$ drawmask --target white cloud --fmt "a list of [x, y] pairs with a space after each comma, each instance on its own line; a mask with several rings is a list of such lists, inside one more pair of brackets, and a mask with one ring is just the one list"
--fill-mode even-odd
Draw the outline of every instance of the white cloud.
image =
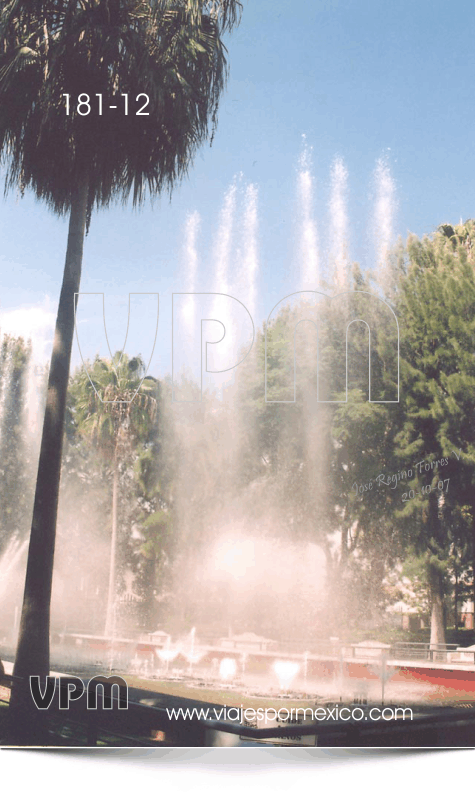
[[56, 314], [51, 308], [51, 301], [47, 297], [41, 305], [24, 305], [19, 307], [0, 310], [0, 332], [20, 336], [32, 342], [34, 358], [42, 362], [46, 361], [50, 356], [53, 338]]

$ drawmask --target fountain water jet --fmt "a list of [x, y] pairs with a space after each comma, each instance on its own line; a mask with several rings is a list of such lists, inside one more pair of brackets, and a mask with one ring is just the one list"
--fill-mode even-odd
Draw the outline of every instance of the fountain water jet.
[[335, 287], [340, 291], [347, 288], [349, 279], [348, 268], [348, 242], [347, 189], [348, 173], [342, 157], [337, 157], [333, 163], [331, 171], [330, 223], [330, 230], [332, 242], [331, 259], [331, 270]]
[[376, 247], [376, 268], [377, 282], [385, 294], [389, 286], [389, 262], [390, 248], [393, 241], [393, 229], [396, 204], [396, 189], [387, 158], [382, 157], [378, 159], [374, 173], [374, 178], [376, 197], [373, 222], [374, 236]]
[[298, 185], [300, 228], [301, 235], [299, 248], [300, 266], [300, 289], [316, 289], [321, 279], [317, 229], [313, 216], [313, 196], [314, 190], [311, 169], [311, 156], [312, 148], [307, 145], [305, 135], [303, 135], [303, 151], [299, 160]]
[[[257, 475], [241, 494], [233, 485], [247, 483], [241, 476], [251, 458], [240, 460], [245, 444], [252, 454], [254, 439], [249, 414], [241, 416], [236, 410], [240, 384], [220, 396], [224, 400], [205, 400], [202, 406], [193, 408], [193, 426], [184, 424], [180, 435], [185, 456], [180, 465], [183, 481], [176, 499], [181, 511], [179, 526], [186, 539], [181, 548], [191, 552], [182, 554], [177, 580], [187, 581], [182, 572], [190, 573], [191, 615], [183, 611], [177, 624], [182, 630], [188, 622], [206, 622], [206, 612], [222, 619], [223, 626], [230, 624], [276, 638], [274, 620], [267, 615], [271, 592], [291, 614], [297, 604], [297, 589], [308, 620], [294, 621], [302, 630], [321, 613], [321, 590], [315, 582], [324, 580], [324, 573], [304, 587], [302, 583], [295, 584], [284, 597], [282, 584], [292, 581], [295, 573], [301, 573], [300, 581], [310, 579], [309, 572], [323, 554], [317, 537], [323, 505], [332, 497], [326, 493], [325, 469], [326, 457], [322, 442], [330, 410], [324, 406], [316, 406], [314, 385], [309, 378], [307, 384], [299, 384], [303, 407], [298, 422], [304, 430], [299, 441], [298, 456], [303, 458], [302, 476], [294, 477], [302, 491], [301, 505], [296, 504], [293, 517], [286, 526], [279, 509], [282, 490], [290, 485], [271, 480], [270, 456], [250, 463]], [[237, 176], [225, 194], [214, 242], [214, 271], [211, 291], [229, 293], [244, 302], [251, 312], [255, 312], [259, 271], [257, 242], [258, 236], [257, 187]], [[349, 288], [348, 171], [342, 157], [337, 157], [332, 163], [329, 208], [329, 250], [324, 252], [329, 264], [324, 273], [337, 292]], [[307, 289], [318, 289], [318, 281], [323, 277], [316, 222], [314, 217], [315, 183], [312, 172], [311, 149], [304, 138], [297, 171], [297, 187], [299, 199], [299, 279]], [[384, 228], [386, 241], [390, 240], [388, 221], [390, 189], [387, 172], [377, 163], [376, 170], [380, 184], [375, 214]], [[286, 415], [275, 419], [277, 453], [293, 444], [294, 428], [291, 409], [286, 407]], [[298, 330], [302, 371], [310, 372], [314, 357], [310, 342], [314, 331], [303, 324]], [[270, 561], [280, 561], [272, 546], [287, 533], [288, 548], [282, 556], [286, 563], [281, 574], [261, 576]], [[257, 567], [245, 554], [247, 572], [239, 578], [241, 560], [252, 538], [269, 549]], [[248, 367], [249, 380], [261, 378], [255, 345], [256, 360], [239, 367], [239, 379]], [[233, 376], [232, 372], [208, 376], [208, 386]], [[206, 570], [205, 559], [213, 557], [214, 547], [227, 547]], [[314, 561], [310, 561], [307, 540], [316, 537]], [[293, 630], [282, 609], [279, 626]], [[191, 284], [195, 277], [193, 258], [189, 264]], [[226, 313], [217, 311], [215, 316], [227, 323]], [[302, 641], [302, 651], [311, 642], [308, 638]], [[248, 609], [249, 623], [244, 621]], [[264, 409], [271, 417], [271, 408]], [[325, 571], [325, 563], [318, 566]]]
[[223, 206], [220, 213], [218, 229], [215, 242], [214, 253], [215, 267], [214, 290], [218, 293], [228, 293], [230, 285], [229, 271], [232, 249], [232, 241], [233, 229], [235, 221], [237, 190], [237, 178], [235, 178], [225, 194]]
[[11, 385], [14, 363], [14, 340], [6, 336], [2, 341], [1, 360], [0, 398], [0, 444], [4, 433], [4, 428], [9, 397], [9, 392]]
[[236, 662], [234, 658], [223, 658], [220, 663], [219, 668], [219, 676], [222, 681], [227, 681], [231, 680], [236, 677], [237, 667]]
[[245, 196], [243, 226], [243, 243], [244, 251], [241, 281], [243, 283], [238, 286], [238, 294], [242, 294], [244, 303], [253, 318], [255, 318], [257, 297], [257, 280], [259, 264], [257, 246], [258, 210], [258, 190], [257, 186], [253, 184], [249, 184], [245, 190]]
[[155, 651], [160, 660], [166, 664], [166, 673], [169, 669], [169, 664], [177, 657], [181, 650], [180, 647], [171, 647], [171, 642], [170, 637], [168, 637], [165, 648], [157, 649]]
[[288, 690], [298, 673], [300, 669], [300, 664], [294, 661], [277, 660], [273, 665], [273, 669], [278, 679], [280, 688], [282, 690]]
[[28, 540], [21, 541], [17, 538], [13, 538], [9, 542], [5, 550], [0, 559], [0, 598], [2, 598], [10, 584], [12, 575], [28, 545]]
[[[197, 291], [198, 254], [197, 247], [197, 238], [201, 223], [199, 212], [195, 211], [188, 214], [185, 226], [184, 236], [185, 240], [184, 245], [184, 252], [186, 279], [186, 292], [193, 293]], [[183, 308], [183, 318], [186, 332], [189, 337], [194, 333], [196, 312], [196, 302], [194, 296], [187, 296]]]

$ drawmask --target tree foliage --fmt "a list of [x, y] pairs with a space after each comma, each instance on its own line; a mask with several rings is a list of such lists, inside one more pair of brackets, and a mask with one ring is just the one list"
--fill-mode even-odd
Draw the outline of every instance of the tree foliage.
[[[241, 4], [233, 0], [206, 3], [193, 0], [57, 0], [23, 2], [12, 0], [4, 4], [0, 18], [0, 151], [7, 169], [6, 186], [31, 187], [38, 198], [43, 199], [59, 214], [70, 210], [74, 191], [85, 172], [89, 175], [88, 209], [109, 204], [114, 197], [126, 201], [132, 191], [134, 204], [142, 202], [148, 193], [152, 196], [172, 187], [187, 172], [197, 149], [216, 127], [218, 105], [227, 75], [226, 51], [221, 36], [239, 22]], [[149, 96], [149, 115], [136, 115], [133, 104], [140, 93]], [[77, 98], [86, 93], [94, 107], [87, 115], [78, 113]], [[123, 105], [122, 94], [129, 95], [129, 113], [116, 121]], [[99, 116], [96, 93], [103, 96], [103, 112]], [[67, 116], [65, 94], [70, 94], [71, 108]], [[109, 109], [114, 97], [119, 108]]]

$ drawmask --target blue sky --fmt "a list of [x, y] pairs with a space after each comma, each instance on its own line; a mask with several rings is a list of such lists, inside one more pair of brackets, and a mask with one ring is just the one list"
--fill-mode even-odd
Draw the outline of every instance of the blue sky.
[[[205, 292], [216, 289], [214, 250], [224, 196], [236, 175], [241, 173], [241, 193], [250, 182], [258, 189], [257, 249], [259, 264], [259, 296], [255, 321], [260, 324], [279, 298], [301, 287], [298, 268], [299, 214], [297, 176], [303, 133], [312, 152], [313, 211], [320, 249], [325, 249], [329, 227], [328, 206], [330, 169], [336, 156], [343, 158], [348, 174], [348, 250], [350, 259], [372, 266], [371, 221], [374, 205], [373, 175], [376, 161], [384, 155], [395, 183], [397, 204], [392, 217], [393, 237], [429, 233], [440, 223], [475, 216], [473, 179], [475, 111], [473, 102], [475, 13], [469, 1], [450, 7], [438, 0], [401, 0], [388, 4], [366, 0], [287, 0], [245, 0], [241, 25], [228, 40], [230, 75], [213, 146], [201, 149], [186, 181], [174, 191], [171, 204], [166, 196], [138, 212], [118, 206], [95, 214], [86, 243], [81, 291], [105, 293], [112, 348], [120, 348], [125, 319], [117, 305], [126, 304], [128, 292], [160, 292], [161, 311], [158, 341], [151, 372], [166, 372], [170, 366], [170, 318], [171, 292], [187, 289], [183, 237], [187, 214], [196, 210], [202, 218], [197, 244], [199, 273], [196, 288]], [[22, 325], [40, 337], [42, 324], [51, 324], [59, 294], [68, 225], [28, 195], [22, 199], [10, 193], [0, 209], [1, 271], [0, 308], [5, 312], [3, 327]], [[84, 324], [84, 350], [87, 355], [108, 350]], [[146, 332], [137, 328], [131, 331], [129, 354], [147, 353], [141, 339]], [[81, 361], [75, 346], [74, 363]]]

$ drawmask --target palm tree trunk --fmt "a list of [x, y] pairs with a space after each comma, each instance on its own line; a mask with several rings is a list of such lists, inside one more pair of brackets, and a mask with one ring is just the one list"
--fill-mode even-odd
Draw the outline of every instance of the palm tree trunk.
[[57, 514], [66, 401], [75, 319], [76, 295], [79, 291], [87, 211], [88, 181], [86, 175], [77, 189], [71, 208], [66, 258], [49, 373], [47, 397], [38, 468], [23, 601], [18, 643], [13, 674], [18, 679], [13, 684], [9, 711], [10, 727], [10, 743], [28, 745], [48, 742], [46, 712], [37, 709], [31, 697], [29, 676], [40, 676], [42, 684], [49, 673], [50, 608]]
[[108, 593], [105, 633], [106, 637], [111, 637], [113, 633], [114, 625], [115, 589], [115, 576], [116, 560], [117, 538], [117, 509], [118, 487], [118, 456], [116, 451], [114, 458], [113, 493], [112, 494], [112, 527], [111, 544]]

